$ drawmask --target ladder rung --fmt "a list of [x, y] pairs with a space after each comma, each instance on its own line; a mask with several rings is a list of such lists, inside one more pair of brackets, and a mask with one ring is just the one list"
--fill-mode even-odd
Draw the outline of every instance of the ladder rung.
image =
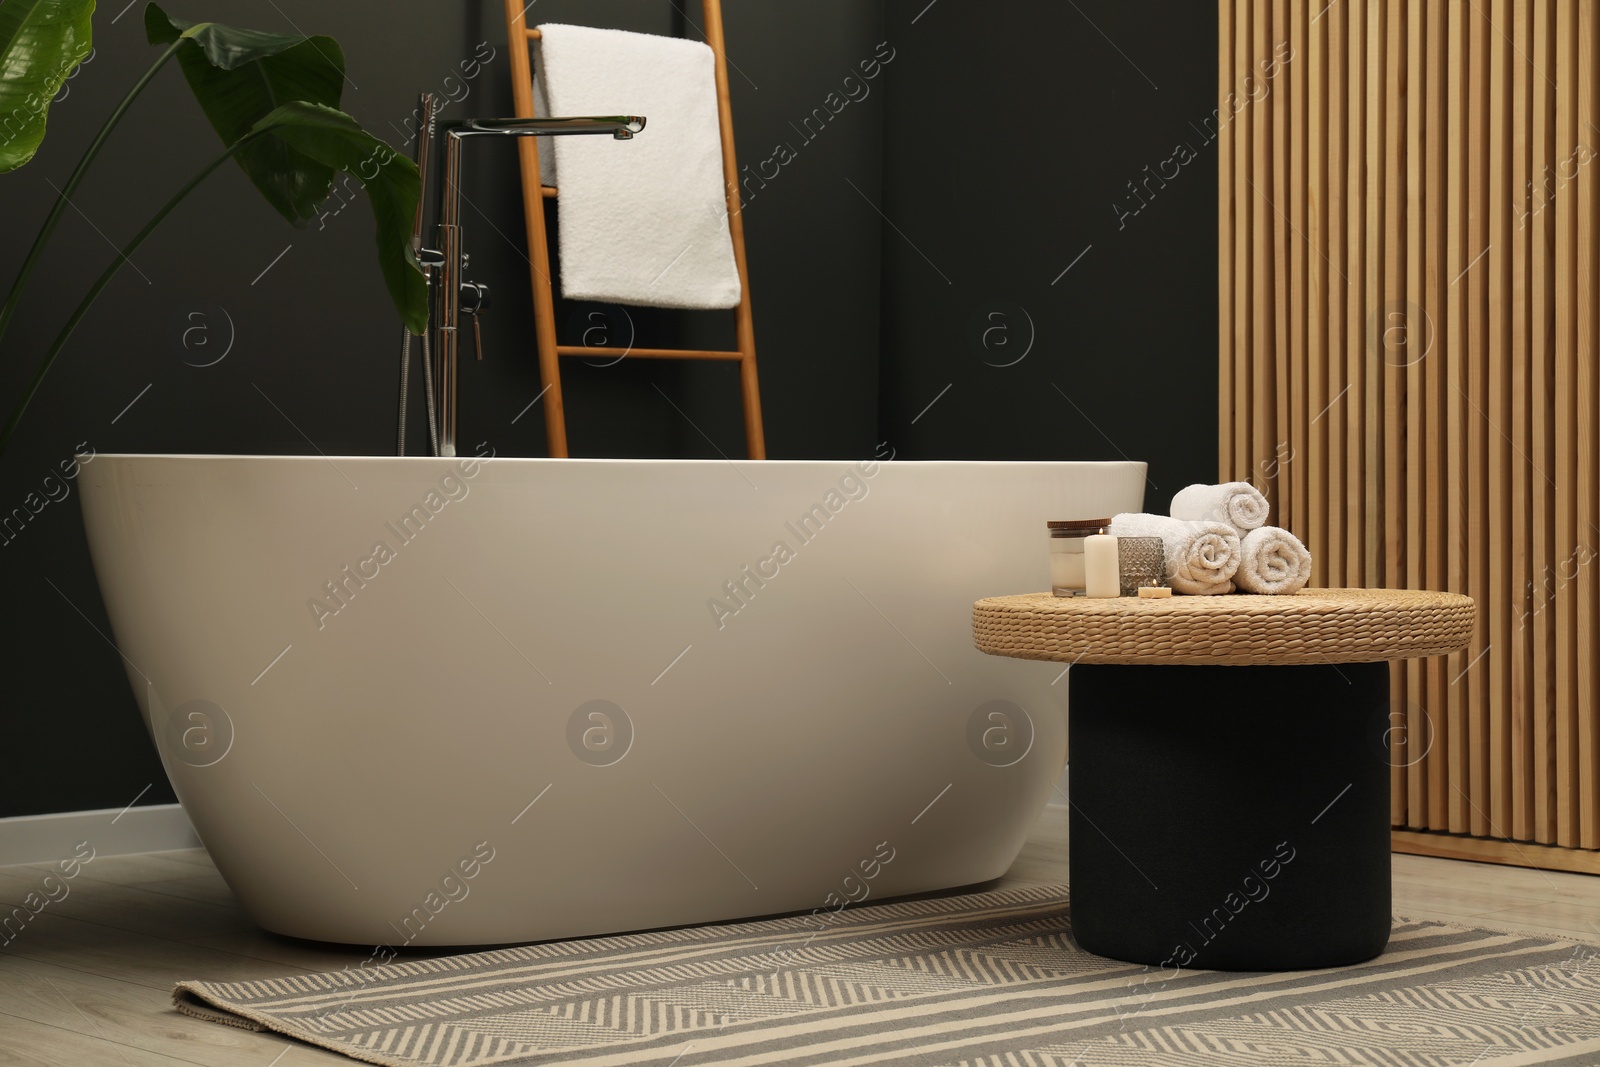
[[536, 28], [526, 28], [524, 31], [526, 38], [530, 40], [537, 40], [542, 38], [542, 34], [540, 30]]
[[[622, 351], [624, 355], [630, 357], [647, 358], [738, 361], [745, 357], [741, 351], [724, 351], [704, 350], [631, 348]], [[581, 346], [557, 345], [557, 353], [562, 356], [592, 357], [610, 355], [614, 349]]]
[[558, 197], [558, 187], [552, 186], [541, 186], [541, 196], [546, 199], [552, 199]]

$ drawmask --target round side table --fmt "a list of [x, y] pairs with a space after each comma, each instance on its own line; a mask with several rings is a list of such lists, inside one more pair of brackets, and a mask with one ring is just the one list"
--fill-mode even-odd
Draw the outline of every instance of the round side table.
[[992, 655], [1071, 663], [1068, 693], [1071, 810], [1069, 836], [1072, 924], [1079, 946], [1097, 954], [1165, 969], [1288, 970], [1347, 965], [1377, 956], [1387, 943], [1391, 924], [1389, 817], [1390, 661], [1449, 653], [1469, 644], [1476, 606], [1467, 596], [1412, 590], [1316, 589], [1289, 595], [1086, 599], [1037, 594], [986, 598], [973, 605], [976, 647]]

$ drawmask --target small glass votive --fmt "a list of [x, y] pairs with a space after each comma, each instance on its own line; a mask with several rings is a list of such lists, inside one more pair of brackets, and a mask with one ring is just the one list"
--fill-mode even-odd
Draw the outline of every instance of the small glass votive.
[[1126, 597], [1138, 597], [1138, 589], [1143, 586], [1161, 586], [1165, 584], [1166, 571], [1165, 567], [1164, 544], [1162, 537], [1119, 537], [1118, 542], [1120, 595]]
[[1085, 596], [1084, 538], [1099, 533], [1110, 521], [1109, 517], [1096, 519], [1048, 521], [1052, 593], [1059, 597]]

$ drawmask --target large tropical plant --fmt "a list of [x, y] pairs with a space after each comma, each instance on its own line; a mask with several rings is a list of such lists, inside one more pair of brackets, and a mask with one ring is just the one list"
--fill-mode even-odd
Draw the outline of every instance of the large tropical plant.
[[[348, 172], [362, 182], [374, 211], [378, 262], [392, 300], [408, 331], [422, 333], [427, 323], [426, 285], [410, 243], [420, 189], [416, 166], [339, 109], [346, 64], [338, 42], [327, 36], [291, 36], [172, 18], [153, 2], [143, 11], [147, 39], [165, 49], [109, 116], [61, 189], [26, 256], [0, 310], [0, 341], [72, 196], [112, 132], [147, 85], [175, 57], [192, 92], [225, 147], [164, 204], [99, 276], [49, 347], [0, 436], [1, 454], [49, 369], [97, 297], [129, 258], [194, 188], [232, 159], [274, 208], [294, 225], [314, 218], [340, 172]], [[0, 174], [16, 169], [32, 159], [44, 137], [50, 103], [63, 82], [90, 51], [94, 0], [0, 0]]]

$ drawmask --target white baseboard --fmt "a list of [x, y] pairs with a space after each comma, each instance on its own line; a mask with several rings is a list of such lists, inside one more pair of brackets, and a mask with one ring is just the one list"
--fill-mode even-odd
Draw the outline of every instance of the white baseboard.
[[201, 847], [200, 842], [179, 804], [165, 804], [123, 809], [108, 809], [0, 818], [0, 866], [55, 861], [72, 856], [78, 843], [87, 841], [99, 856], [120, 855]]

